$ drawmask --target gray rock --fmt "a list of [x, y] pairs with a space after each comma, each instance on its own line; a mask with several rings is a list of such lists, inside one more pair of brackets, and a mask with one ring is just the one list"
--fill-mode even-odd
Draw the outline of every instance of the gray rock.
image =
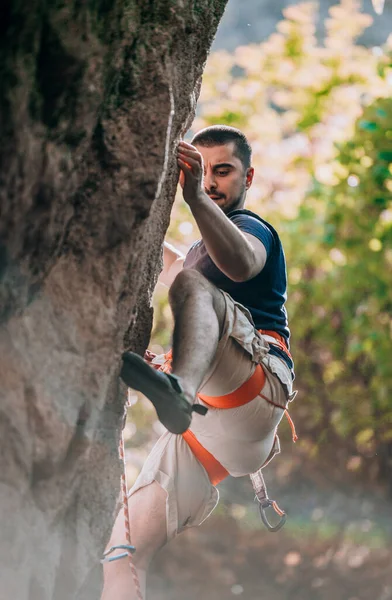
[[0, 540], [0, 599], [5, 600], [99, 598], [100, 558], [112, 525], [119, 488], [120, 465], [117, 452], [126, 390], [119, 384], [120, 357], [125, 346], [142, 353], [149, 339], [152, 316], [150, 301], [161, 263], [161, 246], [168, 223], [177, 180], [175, 146], [193, 118], [202, 70], [226, 0], [196, 0], [190, 10], [184, 0], [158, 0], [153, 3], [140, 0], [110, 0], [92, 3], [48, 3], [35, 0], [27, 4], [6, 1], [1, 10], [0, 81], [1, 96], [0, 197], [1, 201], [0, 246], [0, 360], [1, 382], [0, 425], [1, 455], [0, 486], [1, 535]]

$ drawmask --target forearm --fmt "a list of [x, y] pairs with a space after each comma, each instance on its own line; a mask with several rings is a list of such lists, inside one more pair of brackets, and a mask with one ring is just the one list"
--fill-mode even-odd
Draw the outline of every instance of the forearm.
[[193, 203], [191, 207], [192, 212], [200, 231], [203, 241], [210, 257], [218, 268], [228, 277], [234, 281], [243, 281], [249, 278], [249, 275], [252, 271], [256, 258], [252, 246], [245, 236], [212, 200], [202, 191], [197, 202]]

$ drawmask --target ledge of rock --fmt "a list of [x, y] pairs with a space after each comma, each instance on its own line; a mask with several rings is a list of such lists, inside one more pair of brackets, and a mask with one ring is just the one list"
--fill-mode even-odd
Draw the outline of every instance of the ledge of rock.
[[168, 224], [178, 176], [174, 148], [193, 118], [203, 67], [227, 0], [109, 0], [90, 3], [32, 1], [27, 5], [6, 0], [1, 9], [0, 74], [1, 104], [0, 190], [1, 206], [0, 241], [0, 361], [1, 381], [0, 431], [2, 466], [0, 473], [0, 512], [3, 518], [0, 545], [1, 600], [39, 600], [100, 597], [92, 578], [111, 529], [119, 486], [120, 465], [117, 452], [125, 395], [118, 378], [121, 354], [125, 346], [142, 353], [149, 340], [152, 316], [151, 297], [161, 265], [161, 246]]

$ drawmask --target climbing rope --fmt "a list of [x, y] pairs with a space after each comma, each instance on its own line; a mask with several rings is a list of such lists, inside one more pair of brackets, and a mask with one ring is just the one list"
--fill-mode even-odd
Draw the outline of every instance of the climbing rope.
[[[135, 551], [135, 547], [132, 546], [130, 525], [128, 499], [128, 495], [126, 479], [126, 461], [124, 447], [124, 432], [122, 432], [119, 447], [119, 456], [122, 461], [123, 467], [123, 471], [121, 475], [121, 485], [122, 499], [124, 515], [126, 544], [111, 547], [104, 553], [104, 557], [101, 563], [111, 562], [128, 557], [129, 565], [132, 575], [132, 577], [136, 592], [137, 600], [143, 600], [140, 584], [136, 567], [134, 563], [132, 555]], [[128, 388], [127, 400], [125, 405], [126, 409], [131, 406], [130, 397], [131, 390]], [[112, 557], [109, 556], [112, 552], [119, 549], [125, 550], [125, 552]]]
[[[137, 600], [144, 600], [141, 591], [140, 584], [136, 568], [133, 560], [131, 547], [132, 547], [129, 515], [128, 498], [126, 478], [126, 461], [124, 447], [124, 435], [122, 432], [119, 448], [119, 455], [123, 462], [123, 472], [121, 476], [121, 484], [123, 507], [124, 513], [125, 529], [126, 543], [129, 548], [127, 550], [128, 558], [134, 584], [136, 590]], [[128, 388], [128, 394], [126, 408], [130, 407], [130, 391]]]
[[[122, 435], [121, 439], [119, 453], [124, 463], [124, 471], [121, 476], [121, 488], [123, 501], [125, 528], [125, 538], [128, 546], [132, 546], [131, 537], [131, 528], [129, 522], [128, 496], [127, 489], [127, 483], [125, 469], [126, 468], [124, 446], [124, 438]], [[142, 592], [140, 588], [140, 583], [136, 568], [132, 556], [132, 550], [128, 549], [127, 551], [133, 582], [135, 587], [137, 600], [143, 600]]]

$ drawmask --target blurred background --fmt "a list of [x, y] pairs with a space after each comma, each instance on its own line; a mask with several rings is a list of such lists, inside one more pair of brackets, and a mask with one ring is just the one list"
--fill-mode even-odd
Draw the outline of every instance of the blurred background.
[[[230, 0], [206, 67], [197, 117], [190, 133], [209, 124], [224, 123], [241, 128], [252, 143], [255, 180], [249, 194], [247, 206], [271, 222], [280, 232], [286, 254], [289, 284], [288, 309], [296, 371], [295, 387], [299, 393], [290, 409], [300, 439], [293, 445], [290, 428], [283, 420], [279, 432], [283, 451], [264, 471], [270, 495], [288, 512], [288, 522], [282, 531], [272, 535], [261, 526], [249, 478], [229, 479], [219, 486], [221, 500], [212, 517], [199, 528], [188, 531], [167, 547], [156, 560], [149, 584], [149, 600], [222, 600], [238, 596], [247, 600], [392, 600], [392, 83], [392, 1], [387, 0], [383, 16], [376, 15], [369, 1], [362, 6], [353, 1], [292, 4], [274, 0]], [[126, 425], [128, 480], [130, 486], [162, 429], [148, 401], [134, 394]], [[150, 350], [160, 353], [169, 349], [172, 324], [166, 289], [158, 284], [154, 299], [155, 321]], [[191, 215], [178, 194], [167, 239], [185, 252], [199, 235]]]

